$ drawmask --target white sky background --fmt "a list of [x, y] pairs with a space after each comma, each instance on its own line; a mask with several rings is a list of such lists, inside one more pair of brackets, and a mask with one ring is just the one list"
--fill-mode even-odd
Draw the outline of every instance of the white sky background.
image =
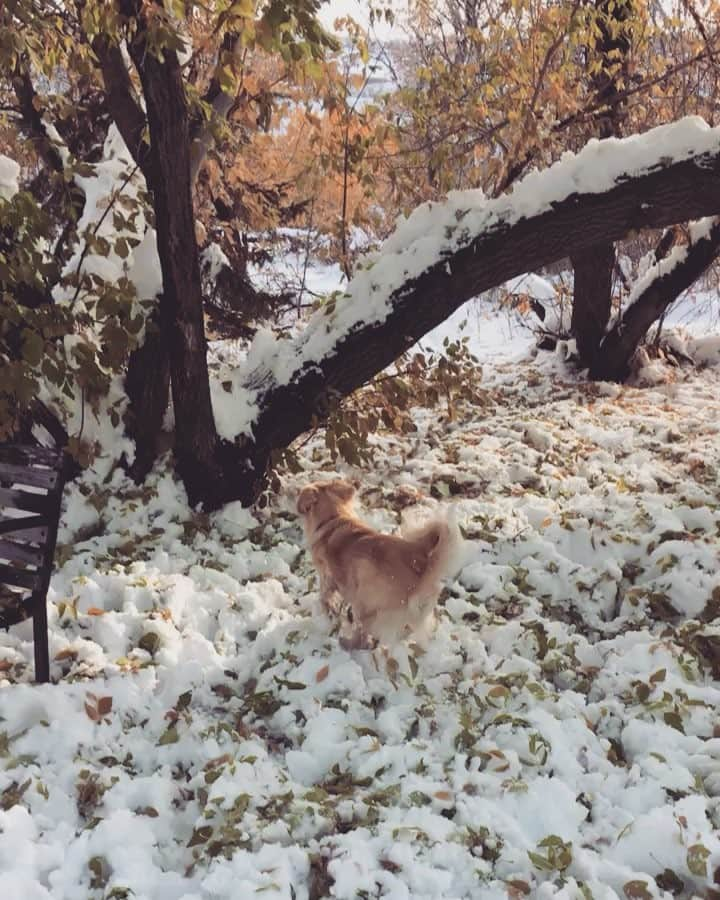
[[[350, 16], [361, 25], [367, 28], [369, 21], [369, 0], [329, 0], [321, 9], [319, 17], [325, 27], [332, 31], [333, 22], [337, 19], [346, 16]], [[381, 39], [386, 39], [392, 36], [397, 37], [399, 30], [397, 26], [393, 28], [384, 22], [375, 24], [374, 31], [375, 36]], [[408, 0], [393, 0], [391, 5], [396, 17], [401, 19], [407, 12]], [[388, 4], [383, 2], [383, 6]]]

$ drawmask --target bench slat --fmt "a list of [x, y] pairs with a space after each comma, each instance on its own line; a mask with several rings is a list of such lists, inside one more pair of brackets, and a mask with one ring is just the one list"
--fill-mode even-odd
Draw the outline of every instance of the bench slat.
[[38, 566], [42, 565], [44, 558], [44, 552], [43, 548], [33, 546], [29, 544], [21, 544], [8, 540], [0, 539], [0, 559], [4, 559], [14, 563], [20, 562]]
[[[47, 588], [52, 569], [52, 557], [55, 549], [63, 484], [67, 473], [66, 458], [62, 450], [52, 450], [37, 446], [0, 443], [0, 509], [5, 507], [5, 514], [0, 516], [0, 558], [8, 561], [0, 564], [0, 628], [6, 628], [30, 616], [33, 620], [33, 636], [36, 680], [43, 683], [50, 680], [47, 615]], [[15, 515], [22, 511], [31, 515]]]
[[62, 452], [55, 449], [42, 447], [38, 445], [22, 444], [0, 444], [0, 462], [6, 462], [18, 465], [26, 465], [30, 463], [38, 463], [55, 468], [59, 466], [62, 456]]
[[35, 590], [39, 580], [40, 571], [21, 570], [5, 564], [0, 564], [0, 584], [12, 585], [29, 588], [31, 590]]
[[18, 539], [29, 541], [36, 543], [42, 543], [47, 539], [49, 526], [48, 517], [39, 515], [31, 515], [33, 516], [15, 517], [0, 517], [0, 535], [16, 535]]
[[49, 468], [29, 467], [0, 461], [0, 482], [7, 482], [12, 484], [25, 485], [50, 489], [57, 484], [59, 477], [59, 471]]
[[50, 497], [46, 494], [6, 488], [0, 486], [0, 507], [8, 507], [24, 511], [43, 513], [48, 511], [56, 503], [53, 503], [54, 498]]

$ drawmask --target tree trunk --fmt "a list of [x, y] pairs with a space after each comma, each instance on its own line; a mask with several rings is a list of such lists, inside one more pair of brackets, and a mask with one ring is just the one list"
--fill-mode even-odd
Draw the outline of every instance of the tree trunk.
[[574, 291], [571, 321], [571, 332], [575, 338], [579, 357], [583, 366], [590, 367], [593, 363], [610, 318], [612, 297], [612, 284], [615, 259], [615, 248], [613, 242], [594, 246], [571, 257], [574, 273]]
[[130, 355], [125, 385], [129, 401], [127, 424], [128, 435], [134, 440], [136, 447], [135, 459], [128, 472], [137, 483], [144, 480], [159, 455], [163, 421], [168, 405], [170, 381], [170, 370], [169, 359], [162, 331], [158, 328], [147, 332], [145, 342]]
[[707, 236], [699, 239], [688, 247], [685, 258], [664, 273], [659, 267], [657, 275], [637, 297], [604, 338], [591, 371], [591, 377], [599, 380], [620, 381], [627, 377], [631, 360], [638, 346], [653, 323], [657, 321], [675, 299], [695, 282], [720, 255], [720, 219], [715, 221]]
[[212, 410], [206, 354], [199, 259], [195, 237], [190, 171], [190, 149], [188, 111], [180, 67], [175, 53], [164, 49], [162, 61], [146, 46], [142, 30], [130, 50], [140, 75], [146, 104], [150, 138], [150, 161], [158, 246], [163, 282], [160, 310], [162, 329], [169, 360], [175, 417], [177, 466], [192, 505], [200, 501], [217, 502], [216, 492], [223, 493], [224, 476], [218, 457], [219, 443]]
[[[613, 275], [616, 257], [614, 243], [604, 243], [571, 258], [574, 274], [574, 290], [571, 331], [576, 340], [581, 365], [589, 368], [594, 365], [599, 346], [611, 317]], [[618, 77], [627, 78], [630, 42], [626, 24], [632, 14], [632, 0], [595, 0], [598, 17], [599, 36], [593, 48], [588, 48], [588, 62], [598, 60], [602, 66], [591, 81], [597, 102], [608, 106], [599, 118], [597, 134], [600, 138], [619, 137], [622, 131], [622, 106], [618, 99]]]

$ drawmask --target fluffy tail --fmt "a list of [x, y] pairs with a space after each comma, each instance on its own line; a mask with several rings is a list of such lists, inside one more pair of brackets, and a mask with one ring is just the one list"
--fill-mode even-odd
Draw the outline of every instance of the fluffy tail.
[[418, 545], [427, 561], [415, 591], [415, 596], [421, 600], [434, 596], [435, 600], [440, 591], [442, 579], [452, 573], [457, 563], [459, 549], [462, 542], [454, 511], [450, 510], [445, 519], [432, 521], [406, 537]]

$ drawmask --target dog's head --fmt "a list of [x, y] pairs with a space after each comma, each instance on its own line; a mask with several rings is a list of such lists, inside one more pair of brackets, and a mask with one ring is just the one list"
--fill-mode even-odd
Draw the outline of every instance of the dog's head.
[[315, 482], [303, 488], [298, 497], [297, 507], [299, 514], [303, 516], [308, 523], [332, 516], [335, 513], [342, 511], [351, 505], [356, 492], [355, 487], [348, 482], [337, 479], [329, 482]]

